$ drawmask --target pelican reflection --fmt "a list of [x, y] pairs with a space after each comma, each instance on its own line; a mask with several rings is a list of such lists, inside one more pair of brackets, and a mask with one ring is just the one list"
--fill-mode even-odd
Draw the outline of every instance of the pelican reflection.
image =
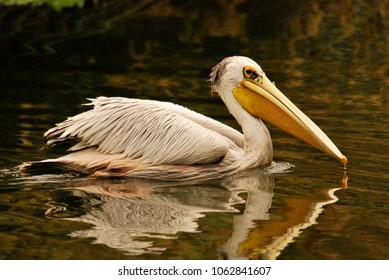
[[[63, 218], [89, 224], [91, 228], [70, 232], [70, 236], [76, 238], [92, 238], [94, 244], [102, 244], [121, 251], [128, 255], [163, 254], [169, 247], [171, 243], [159, 241], [181, 239], [182, 233], [197, 234], [204, 230], [198, 223], [207, 215], [213, 213], [229, 213], [230, 233], [226, 236], [221, 236], [217, 247], [219, 251], [213, 254], [221, 258], [234, 259], [264, 258], [275, 259], [287, 245], [298, 237], [302, 230], [314, 224], [324, 205], [335, 201], [334, 193], [337, 188], [328, 189], [334, 196], [315, 202], [305, 198], [307, 207], [302, 209], [300, 204], [285, 208], [285, 219], [272, 219], [271, 208], [275, 185], [274, 173], [264, 170], [254, 170], [247, 173], [217, 181], [195, 184], [185, 184], [127, 179], [113, 180], [86, 180], [84, 184], [67, 185], [65, 189], [53, 191], [46, 214], [47, 218]], [[294, 219], [284, 220], [293, 215]]]

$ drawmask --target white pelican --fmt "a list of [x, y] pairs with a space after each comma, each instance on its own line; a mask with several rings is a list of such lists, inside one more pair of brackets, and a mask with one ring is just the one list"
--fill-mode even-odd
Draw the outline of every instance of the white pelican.
[[24, 170], [31, 171], [38, 170], [74, 171], [92, 175], [111, 176], [126, 176], [146, 178], [180, 180], [218, 178], [241, 171], [271, 163], [273, 156], [272, 142], [268, 130], [261, 119], [270, 122], [294, 136], [327, 153], [346, 165], [347, 159], [321, 130], [284, 95], [270, 81], [257, 63], [247, 57], [236, 56], [225, 58], [213, 68], [210, 77], [212, 92], [218, 93], [230, 112], [241, 126], [243, 134], [232, 128], [205, 116], [178, 105], [166, 102], [114, 97], [101, 97], [90, 99], [93, 109], [68, 118], [45, 133], [50, 146], [75, 139], [79, 142], [68, 150], [72, 152], [59, 158], [23, 164]]

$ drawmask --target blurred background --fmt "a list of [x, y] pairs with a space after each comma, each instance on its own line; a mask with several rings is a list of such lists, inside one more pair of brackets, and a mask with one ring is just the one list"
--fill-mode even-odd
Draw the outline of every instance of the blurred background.
[[[351, 0], [344, 1], [238, 0], [234, 1], [216, 0], [81, 1], [16, 1], [0, 1], [0, 171], [0, 259], [68, 259], [131, 258], [204, 259], [227, 258], [330, 259], [389, 259], [388, 231], [389, 129], [389, 0]], [[350, 160], [347, 168], [348, 188], [344, 188], [344, 166], [271, 126], [275, 162], [294, 165], [289, 171], [251, 178], [256, 191], [245, 181], [236, 183], [212, 182], [205, 186], [184, 186], [126, 181], [102, 182], [70, 176], [44, 177], [26, 177], [15, 168], [23, 162], [58, 156], [64, 153], [63, 149], [47, 149], [42, 134], [56, 123], [85, 109], [86, 98], [101, 96], [117, 96], [163, 100], [180, 104], [239, 129], [236, 123], [217, 96], [211, 96], [208, 79], [212, 67], [225, 57], [233, 55], [246, 55], [258, 62], [273, 82], [301, 109], [319, 125]], [[150, 199], [145, 208], [158, 205], [154, 210], [168, 213], [172, 205], [189, 210], [184, 220], [192, 221], [172, 231], [160, 229], [154, 232], [146, 225], [134, 227], [135, 221], [115, 214], [138, 206], [138, 197]], [[265, 205], [256, 217], [245, 216], [249, 196], [259, 199], [257, 205]], [[131, 194], [123, 196], [128, 200], [120, 209], [109, 208], [124, 189]], [[129, 236], [118, 236], [116, 242], [109, 242], [107, 236], [112, 235], [126, 223]], [[246, 217], [244, 233], [236, 233], [239, 217]], [[212, 195], [213, 200], [205, 205], [199, 203]], [[195, 202], [187, 202], [194, 195], [200, 198]], [[145, 216], [128, 215], [143, 220]]]

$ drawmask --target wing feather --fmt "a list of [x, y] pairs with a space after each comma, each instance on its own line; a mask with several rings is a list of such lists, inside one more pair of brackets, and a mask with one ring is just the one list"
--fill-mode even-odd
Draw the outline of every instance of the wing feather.
[[95, 146], [98, 152], [106, 154], [120, 154], [125, 158], [135, 159], [141, 163], [158, 164], [206, 164], [220, 161], [227, 153], [231, 146], [243, 146], [243, 136], [237, 131], [216, 121], [178, 105], [165, 102], [135, 99], [99, 97], [95, 99], [90, 99], [93, 109], [69, 118], [46, 132], [45, 135], [48, 139], [48, 144], [53, 145], [71, 139], [79, 139], [78, 143], [69, 150], [74, 151]]

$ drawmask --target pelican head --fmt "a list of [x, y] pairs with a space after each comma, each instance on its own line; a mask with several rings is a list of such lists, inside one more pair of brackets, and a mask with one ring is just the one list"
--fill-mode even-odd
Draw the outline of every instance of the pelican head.
[[232, 106], [240, 106], [253, 117], [261, 119], [271, 123], [288, 133], [335, 158], [344, 164], [347, 164], [347, 159], [321, 129], [289, 100], [268, 78], [260, 66], [254, 61], [247, 57], [233, 56], [224, 59], [212, 69], [211, 78], [211, 91], [218, 93], [232, 113], [238, 111]]

